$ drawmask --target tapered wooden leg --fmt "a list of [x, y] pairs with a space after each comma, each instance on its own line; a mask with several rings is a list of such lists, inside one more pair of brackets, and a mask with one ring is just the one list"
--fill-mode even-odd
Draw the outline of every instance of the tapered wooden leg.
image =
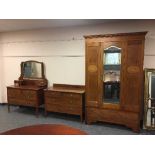
[[40, 108], [36, 107], [36, 111], [35, 111], [37, 119], [39, 116], [39, 109]]
[[91, 122], [87, 120], [86, 119], [85, 124], [90, 125], [91, 125]]
[[45, 109], [44, 114], [46, 118], [47, 116], [47, 111]]
[[80, 117], [81, 123], [83, 123], [83, 114], [81, 114]]
[[8, 112], [10, 112], [10, 104], [8, 104]]

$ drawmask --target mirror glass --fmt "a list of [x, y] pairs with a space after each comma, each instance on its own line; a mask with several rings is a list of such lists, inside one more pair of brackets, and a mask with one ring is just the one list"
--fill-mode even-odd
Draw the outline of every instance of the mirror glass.
[[40, 62], [30, 61], [26, 61], [28, 62], [23, 62], [22, 67], [23, 74], [23, 78], [42, 78], [42, 64]]
[[121, 60], [121, 48], [114, 46], [110, 46], [104, 50], [103, 59], [103, 103], [109, 104], [108, 103], [118, 104], [120, 99], [120, 78]]
[[144, 127], [150, 129], [148, 128], [152, 129], [155, 129], [155, 69], [145, 69], [145, 86], [144, 103]]

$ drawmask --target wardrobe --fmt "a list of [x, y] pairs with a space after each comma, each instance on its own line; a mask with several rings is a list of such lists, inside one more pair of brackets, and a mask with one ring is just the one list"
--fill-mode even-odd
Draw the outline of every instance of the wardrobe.
[[147, 32], [136, 32], [132, 33], [109, 34], [105, 35], [95, 35], [85, 36], [86, 50], [86, 113], [86, 123], [90, 124], [94, 122], [106, 122], [119, 124], [124, 125], [132, 129], [133, 131], [138, 132], [140, 129], [140, 121], [142, 117], [143, 89], [143, 68], [144, 50], [145, 36]]

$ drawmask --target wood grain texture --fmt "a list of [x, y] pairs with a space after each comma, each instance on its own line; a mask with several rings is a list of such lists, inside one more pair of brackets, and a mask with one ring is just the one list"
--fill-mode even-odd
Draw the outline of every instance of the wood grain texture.
[[138, 132], [140, 131], [140, 127], [138, 126], [140, 126], [139, 115], [138, 113], [130, 112], [125, 111], [121, 110], [106, 109], [102, 108], [89, 108], [88, 106], [87, 111], [86, 115], [87, 113], [86, 119], [87, 117], [87, 123], [89, 124], [100, 121], [103, 122], [107, 122], [116, 124], [120, 124], [120, 125], [122, 124], [132, 129], [133, 131]]
[[84, 106], [85, 108], [84, 101], [84, 97], [85, 91], [84, 86], [73, 85], [55, 84], [54, 83], [53, 87], [47, 88], [49, 89], [44, 90], [44, 94], [45, 108], [45, 113], [46, 115], [48, 111], [50, 112], [67, 113], [67, 114], [80, 115], [81, 119], [82, 122], [84, 118]]
[[13, 86], [8, 86], [7, 89], [7, 93], [8, 107], [9, 113], [10, 111], [10, 105], [25, 106], [31, 107], [35, 107], [36, 111], [36, 116], [38, 116], [39, 105], [44, 104], [44, 97], [43, 88], [34, 87], [30, 86], [31, 87], [27, 86], [17, 86], [19, 87]]
[[[87, 94], [86, 101], [87, 106], [98, 106], [99, 100], [98, 91], [99, 93], [100, 78], [101, 76], [100, 67], [98, 63], [100, 58], [100, 43], [96, 43], [92, 42], [93, 43], [86, 44], [86, 75], [87, 80], [86, 90]], [[95, 68], [95, 70], [92, 71], [92, 68]]]
[[6, 131], [6, 132], [1, 133], [1, 135], [86, 135], [87, 133], [78, 129], [68, 126], [64, 125], [54, 124], [38, 124], [40, 125], [35, 125], [22, 127]]
[[[144, 44], [145, 36], [147, 32], [137, 32], [135, 33], [128, 33], [101, 35], [97, 35], [85, 36], [86, 46], [86, 122], [89, 123], [99, 121], [103, 121], [121, 124], [125, 125], [129, 127], [138, 132], [140, 128], [140, 122], [142, 110], [143, 86], [143, 70], [144, 48]], [[104, 93], [103, 84], [103, 77], [104, 73], [103, 64], [103, 50], [110, 46], [116, 46], [121, 48], [121, 62], [120, 85], [120, 103], [116, 105], [112, 104], [107, 104], [103, 103], [102, 98], [103, 98], [102, 94]], [[97, 66], [97, 70], [95, 73], [88, 69], [91, 64]]]
[[46, 78], [45, 79], [44, 70], [44, 66], [42, 62], [34, 61], [25, 61], [28, 62], [36, 62], [41, 64], [41, 69], [42, 77], [40, 78], [24, 78], [23, 67], [24, 62], [21, 63], [21, 74], [18, 80], [14, 80], [14, 85], [12, 86], [7, 86], [7, 92], [8, 108], [9, 113], [10, 111], [10, 105], [26, 106], [31, 107], [35, 107], [35, 112], [38, 117], [39, 105], [44, 104], [44, 94], [43, 89], [47, 88], [48, 82]]
[[83, 36], [87, 39], [96, 38], [101, 38], [116, 37], [129, 37], [140, 36], [144, 37], [146, 35], [147, 31], [143, 31], [145, 32], [137, 32], [127, 33], [123, 33], [109, 34], [94, 35]]

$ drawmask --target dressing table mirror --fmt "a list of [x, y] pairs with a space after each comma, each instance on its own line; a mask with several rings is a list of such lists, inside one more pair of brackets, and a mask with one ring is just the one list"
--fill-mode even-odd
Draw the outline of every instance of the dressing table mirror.
[[44, 74], [44, 66], [43, 62], [41, 62], [30, 60], [32, 61], [29, 61], [21, 62], [21, 74], [18, 80], [14, 80], [14, 85], [10, 86], [7, 87], [7, 93], [8, 107], [8, 111], [10, 111], [10, 105], [25, 106], [31, 107], [35, 107], [37, 117], [38, 115], [38, 110], [40, 105], [43, 104], [44, 99], [43, 96], [43, 89], [47, 88], [47, 81]]
[[21, 65], [21, 71], [23, 78], [44, 78], [44, 71], [43, 64], [42, 62], [32, 61], [25, 61], [27, 62], [22, 62]]
[[145, 81], [144, 98], [144, 129], [146, 129], [155, 130], [155, 69], [145, 69]]
[[[21, 74], [19, 78], [19, 85], [30, 85], [28, 84], [32, 85], [32, 84], [38, 87], [47, 87], [47, 80], [45, 79], [44, 70], [44, 66], [43, 62], [33, 61], [24, 61], [26, 62], [22, 62], [21, 65]], [[18, 84], [18, 81], [17, 82]]]

